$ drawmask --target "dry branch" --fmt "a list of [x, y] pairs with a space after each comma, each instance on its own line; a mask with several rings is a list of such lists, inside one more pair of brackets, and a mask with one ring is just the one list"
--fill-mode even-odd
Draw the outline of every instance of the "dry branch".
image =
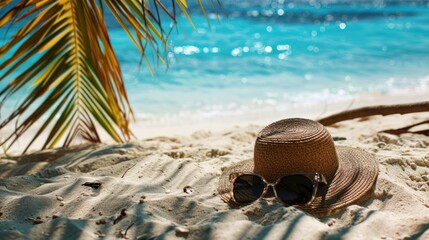
[[387, 105], [372, 106], [359, 108], [345, 111], [326, 117], [319, 119], [318, 122], [325, 126], [328, 126], [338, 122], [352, 119], [371, 116], [376, 115], [380, 115], [403, 114], [419, 112], [429, 112], [429, 100], [424, 102], [410, 103], [405, 104]]
[[[414, 124], [401, 128], [397, 129], [391, 129], [383, 131], [385, 133], [393, 134], [397, 135], [409, 132], [410, 129], [417, 126], [424, 124], [428, 124], [429, 122], [429, 120], [425, 121], [424, 121]], [[425, 136], [428, 132], [428, 130], [424, 130], [415, 132], [416, 133], [425, 134]]]

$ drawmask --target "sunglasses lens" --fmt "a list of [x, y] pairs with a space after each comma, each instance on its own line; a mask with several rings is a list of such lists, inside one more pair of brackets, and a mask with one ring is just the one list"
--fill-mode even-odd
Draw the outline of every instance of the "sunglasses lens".
[[260, 198], [263, 193], [265, 185], [261, 177], [253, 175], [241, 175], [234, 181], [233, 190], [234, 198], [237, 203], [249, 203], [254, 201]]
[[306, 204], [310, 202], [312, 198], [314, 186], [312, 181], [308, 178], [304, 176], [300, 175], [289, 175], [291, 176], [286, 176], [282, 178], [275, 187], [278, 198], [282, 200], [286, 204], [291, 205], [295, 205]]

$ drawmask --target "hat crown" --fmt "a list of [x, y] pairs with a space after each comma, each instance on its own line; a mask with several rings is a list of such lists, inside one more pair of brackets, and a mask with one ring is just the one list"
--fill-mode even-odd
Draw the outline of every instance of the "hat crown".
[[318, 172], [323, 174], [329, 182], [333, 179], [338, 168], [338, 158], [333, 140], [331, 136], [324, 126], [317, 122], [306, 119], [295, 118], [281, 120], [273, 123], [264, 128], [259, 134], [256, 140], [254, 154], [254, 172], [261, 175], [270, 182], [274, 182], [279, 178], [287, 174], [309, 172]]

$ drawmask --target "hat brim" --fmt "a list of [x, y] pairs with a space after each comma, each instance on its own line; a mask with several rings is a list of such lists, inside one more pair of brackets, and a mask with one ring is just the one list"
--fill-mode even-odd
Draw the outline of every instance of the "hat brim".
[[[342, 208], [351, 204], [357, 204], [367, 200], [371, 195], [375, 183], [378, 175], [378, 164], [375, 158], [370, 154], [365, 151], [355, 148], [340, 146], [336, 146], [336, 151], [338, 156], [339, 164], [338, 168], [332, 181], [323, 187], [319, 187], [318, 192], [314, 200], [308, 205], [296, 207], [311, 214], [316, 216], [323, 215], [330, 215], [335, 213]], [[220, 178], [218, 186], [218, 191], [222, 200], [233, 207], [239, 206], [232, 198], [231, 192], [232, 186], [229, 177], [232, 173], [253, 172], [254, 168], [253, 159], [248, 159], [240, 162], [229, 167], [224, 170]]]

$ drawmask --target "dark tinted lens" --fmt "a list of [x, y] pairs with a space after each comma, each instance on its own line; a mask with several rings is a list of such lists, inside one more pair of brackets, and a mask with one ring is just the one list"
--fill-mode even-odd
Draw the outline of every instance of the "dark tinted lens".
[[234, 198], [236, 202], [241, 203], [249, 203], [254, 201], [258, 199], [262, 195], [264, 188], [264, 183], [262, 179], [258, 176], [252, 175], [241, 175], [235, 180], [233, 188]]
[[311, 201], [314, 187], [312, 181], [306, 177], [302, 175], [291, 175], [283, 177], [275, 187], [278, 198], [282, 200], [285, 203], [289, 205], [294, 205], [305, 204]]

